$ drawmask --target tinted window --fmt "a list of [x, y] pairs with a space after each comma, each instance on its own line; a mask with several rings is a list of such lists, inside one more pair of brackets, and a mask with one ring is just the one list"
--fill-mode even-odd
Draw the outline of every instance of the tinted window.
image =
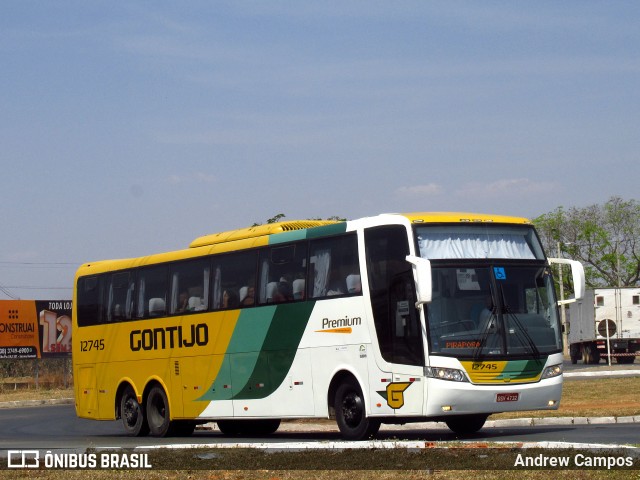
[[141, 318], [156, 317], [166, 315], [167, 311], [167, 300], [168, 270], [167, 266], [155, 266], [146, 268], [140, 269], [138, 273], [137, 290], [137, 302], [136, 317]]
[[385, 360], [392, 363], [416, 365], [424, 365], [424, 355], [420, 323], [415, 306], [415, 291], [411, 265], [404, 259], [409, 252], [409, 246], [406, 230], [400, 226], [384, 226], [365, 230], [365, 239], [369, 286], [375, 326], [381, 353]]
[[361, 294], [361, 283], [357, 247], [357, 237], [352, 235], [321, 239], [311, 242], [310, 251], [310, 284], [307, 289], [310, 298], [319, 298], [329, 296], [348, 294]]
[[170, 314], [176, 314], [189, 313], [207, 310], [208, 306], [208, 297], [210, 272], [209, 259], [177, 263], [171, 266], [171, 303]]
[[[299, 243], [289, 245], [277, 246], [262, 250], [260, 257], [259, 288], [259, 300], [260, 304], [280, 303], [294, 300], [294, 283], [298, 286], [302, 280], [302, 291], [304, 291], [304, 281], [306, 277], [307, 249], [307, 243]], [[301, 293], [296, 290], [296, 294]], [[301, 295], [298, 299], [303, 299]]]
[[133, 280], [133, 275], [129, 272], [118, 272], [110, 275], [108, 290], [107, 309], [107, 322], [113, 322], [127, 320], [132, 318], [133, 314], [133, 308], [135, 284]]
[[251, 251], [213, 257], [212, 294], [213, 309], [232, 309], [241, 306], [254, 306], [255, 300], [257, 261], [258, 255], [256, 251]]
[[77, 289], [77, 322], [79, 326], [85, 326], [94, 325], [102, 322], [104, 315], [102, 301], [103, 283], [101, 277], [97, 276], [92, 276], [88, 277], [83, 277], [78, 280]]

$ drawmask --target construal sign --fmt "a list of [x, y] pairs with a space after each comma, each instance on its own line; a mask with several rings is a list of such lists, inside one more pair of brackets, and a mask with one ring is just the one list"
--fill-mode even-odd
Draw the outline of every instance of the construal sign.
[[71, 313], [72, 302], [68, 300], [1, 300], [0, 305], [0, 359], [28, 359], [61, 356], [70, 356], [72, 348], [71, 338], [72, 334]]

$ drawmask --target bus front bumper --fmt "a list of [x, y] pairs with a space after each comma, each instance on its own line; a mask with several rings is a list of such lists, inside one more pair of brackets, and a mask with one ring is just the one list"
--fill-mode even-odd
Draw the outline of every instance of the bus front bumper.
[[557, 410], [560, 404], [563, 380], [561, 375], [556, 377], [539, 381], [534, 383], [520, 384], [511, 383], [503, 385], [481, 385], [464, 382], [456, 382], [431, 378], [427, 379], [425, 413], [427, 417], [435, 416], [439, 417], [451, 415], [510, 412], [515, 411], [538, 410]]

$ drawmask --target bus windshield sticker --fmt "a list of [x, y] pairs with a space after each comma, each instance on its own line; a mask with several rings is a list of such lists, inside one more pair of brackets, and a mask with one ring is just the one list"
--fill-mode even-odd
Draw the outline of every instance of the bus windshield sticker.
[[495, 279], [498, 280], [506, 280], [506, 275], [505, 268], [503, 267], [494, 267], [494, 271]]
[[477, 275], [475, 269], [457, 269], [457, 278], [458, 288], [463, 291], [480, 290], [480, 286]]

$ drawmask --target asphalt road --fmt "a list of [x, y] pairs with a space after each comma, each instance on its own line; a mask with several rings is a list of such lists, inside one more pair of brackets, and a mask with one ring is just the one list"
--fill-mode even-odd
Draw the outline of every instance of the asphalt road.
[[[101, 422], [77, 418], [72, 404], [52, 406], [6, 409], [0, 410], [0, 450], [11, 449], [51, 449], [56, 448], [75, 449], [98, 448], [130, 448], [155, 445], [208, 445], [265, 443], [314, 442], [340, 441], [340, 436], [332, 425], [306, 425], [293, 431], [286, 424], [275, 434], [261, 438], [228, 438], [213, 430], [197, 431], [188, 438], [156, 438], [152, 437], [132, 438], [123, 436], [120, 423], [115, 421]], [[428, 429], [390, 426], [384, 426], [377, 438], [381, 440], [399, 439], [408, 440], [422, 440], [432, 442], [462, 440], [501, 442], [553, 442], [617, 444], [640, 444], [640, 435], [637, 424], [624, 424], [570, 425], [508, 426], [485, 427], [477, 434], [463, 438], [458, 437], [446, 428], [438, 428], [431, 424]]]
[[[122, 428], [119, 421], [101, 422], [77, 418], [72, 404], [50, 406], [0, 409], [0, 450], [19, 448], [65, 448], [78, 449], [111, 447], [128, 448], [156, 445], [208, 445], [268, 443], [316, 442], [341, 441], [334, 422], [322, 422], [302, 425], [284, 422], [280, 430], [273, 435], [261, 438], [230, 438], [224, 436], [214, 429], [198, 430], [188, 438], [131, 438], [122, 435]], [[424, 424], [404, 426], [383, 426], [377, 438], [381, 440], [399, 439], [428, 441], [432, 442], [462, 440], [500, 442], [552, 442], [618, 444], [640, 444], [640, 435], [637, 422], [621, 424], [603, 423], [579, 425], [573, 424], [519, 425], [514, 422], [490, 422], [477, 434], [463, 438], [458, 437], [441, 424]], [[639, 361], [632, 365], [584, 365], [580, 363], [574, 366], [567, 360], [564, 365], [567, 381], [584, 380], [598, 376], [640, 373]]]

